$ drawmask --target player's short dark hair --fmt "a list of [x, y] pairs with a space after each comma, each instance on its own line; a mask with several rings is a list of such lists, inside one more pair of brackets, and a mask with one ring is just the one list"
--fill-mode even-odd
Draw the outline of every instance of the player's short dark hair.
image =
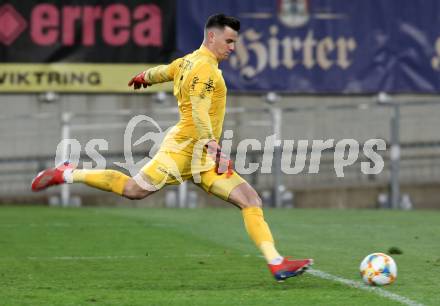
[[227, 26], [238, 32], [240, 29], [240, 21], [236, 18], [231, 16], [227, 16], [223, 14], [214, 14], [216, 15], [211, 15], [207, 20], [206, 24], [205, 25], [205, 29], [214, 28], [224, 29], [225, 26]]

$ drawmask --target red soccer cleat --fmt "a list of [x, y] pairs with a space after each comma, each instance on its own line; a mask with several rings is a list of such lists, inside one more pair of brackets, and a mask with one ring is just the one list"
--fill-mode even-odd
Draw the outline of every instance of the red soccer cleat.
[[313, 263], [313, 259], [304, 259], [294, 260], [289, 257], [285, 257], [282, 263], [278, 265], [274, 265], [268, 264], [270, 270], [273, 275], [277, 281], [281, 282], [288, 278], [300, 275], [306, 271]]
[[64, 171], [68, 169], [73, 169], [74, 167], [69, 162], [65, 162], [59, 166], [55, 168], [50, 168], [42, 171], [33, 179], [31, 187], [34, 192], [40, 191], [45, 189], [51, 186], [65, 183], [63, 176]]

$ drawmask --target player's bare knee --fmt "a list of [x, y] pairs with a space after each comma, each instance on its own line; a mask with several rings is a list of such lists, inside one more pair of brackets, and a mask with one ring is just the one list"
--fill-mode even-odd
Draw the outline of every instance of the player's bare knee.
[[252, 206], [262, 208], [262, 202], [261, 198], [257, 195], [256, 196], [252, 201]]
[[241, 209], [251, 207], [262, 207], [262, 201], [258, 194], [251, 186], [246, 183], [241, 185], [240, 185], [235, 189], [231, 192], [230, 199], [228, 200], [234, 204], [241, 208]]
[[242, 209], [246, 208], [255, 207], [261, 208], [262, 206], [262, 204], [261, 199], [257, 198], [259, 199], [249, 199], [242, 201], [234, 203], [238, 206], [238, 207]]
[[262, 206], [262, 201], [258, 194], [255, 194], [255, 195], [248, 197], [247, 196], [246, 202], [244, 206], [247, 207], [256, 207], [261, 208]]
[[124, 192], [123, 196], [131, 200], [139, 200], [144, 198], [149, 195], [148, 194], [147, 192], [143, 191], [127, 189]]
[[153, 192], [144, 189], [139, 186], [134, 179], [129, 179], [131, 180], [128, 180], [124, 188], [124, 191], [123, 196], [129, 199], [134, 200], [139, 200], [144, 198]]
[[249, 186], [249, 188], [246, 188], [245, 192], [247, 207], [257, 207], [261, 208], [262, 206], [262, 201], [260, 197], [257, 192], [253, 188]]

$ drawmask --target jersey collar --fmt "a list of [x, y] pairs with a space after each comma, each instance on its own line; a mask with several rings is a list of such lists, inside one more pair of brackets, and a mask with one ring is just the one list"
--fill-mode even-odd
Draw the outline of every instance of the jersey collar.
[[218, 61], [215, 55], [206, 47], [202, 44], [200, 48], [199, 47], [199, 52], [203, 55], [205, 55], [214, 60], [217, 65], [218, 63]]

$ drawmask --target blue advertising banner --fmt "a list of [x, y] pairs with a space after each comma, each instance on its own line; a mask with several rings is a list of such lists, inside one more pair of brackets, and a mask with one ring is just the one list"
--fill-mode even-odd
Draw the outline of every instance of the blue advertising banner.
[[383, 91], [394, 93], [440, 93], [440, 0], [380, 0], [358, 1], [336, 0], [225, 0], [221, 1], [187, 0], [177, 2], [177, 47], [181, 53], [187, 53], [199, 47], [203, 39], [203, 26], [208, 16], [220, 12], [239, 18], [242, 26], [235, 53], [221, 67], [229, 89], [237, 91], [271, 91], [303, 93], [372, 93]]

